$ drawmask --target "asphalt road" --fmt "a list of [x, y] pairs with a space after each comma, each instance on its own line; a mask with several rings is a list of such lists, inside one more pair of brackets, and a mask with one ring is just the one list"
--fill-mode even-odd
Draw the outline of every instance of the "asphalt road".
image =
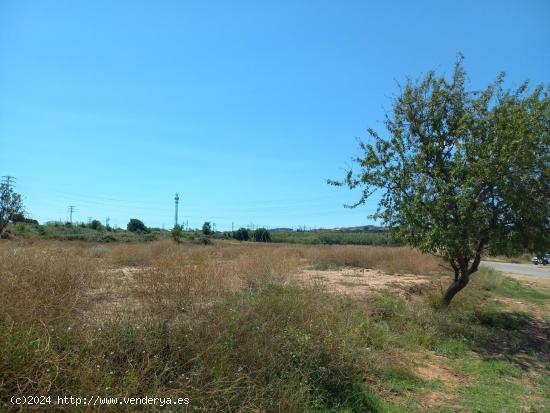
[[534, 264], [522, 264], [508, 263], [488, 261], [482, 261], [481, 265], [486, 267], [490, 267], [494, 269], [502, 272], [525, 275], [528, 276], [542, 277], [546, 278], [546, 277], [550, 278], [550, 265], [543, 266], [539, 265], [535, 266]]

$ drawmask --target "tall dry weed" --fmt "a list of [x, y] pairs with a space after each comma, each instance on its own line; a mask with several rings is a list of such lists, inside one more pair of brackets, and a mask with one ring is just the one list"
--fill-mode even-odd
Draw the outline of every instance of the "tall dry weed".
[[148, 266], [134, 274], [139, 296], [157, 314], [170, 310], [185, 311], [216, 301], [225, 294], [243, 289], [258, 289], [273, 282], [281, 282], [299, 267], [299, 260], [296, 254], [289, 253], [288, 249], [277, 247], [267, 248], [255, 245], [221, 246], [193, 246], [172, 244], [158, 253], [150, 262]]
[[150, 244], [139, 244], [121, 244], [113, 247], [109, 255], [110, 262], [116, 266], [123, 267], [130, 267], [145, 266], [150, 264], [154, 256], [153, 251]]
[[428, 254], [424, 254], [417, 250], [407, 247], [363, 246], [348, 246], [324, 246], [304, 247], [306, 252], [306, 257], [311, 264], [333, 264], [345, 266], [349, 266], [369, 268], [391, 273], [429, 274], [439, 271], [441, 261], [437, 258]]
[[58, 321], [71, 319], [83, 310], [88, 292], [95, 287], [98, 281], [98, 265], [93, 263], [91, 259], [83, 256], [78, 246], [73, 247], [67, 246], [62, 248], [56, 243], [37, 243], [26, 246], [15, 244], [3, 244], [0, 248], [0, 312], [4, 318], [15, 322], [42, 323], [46, 324]]

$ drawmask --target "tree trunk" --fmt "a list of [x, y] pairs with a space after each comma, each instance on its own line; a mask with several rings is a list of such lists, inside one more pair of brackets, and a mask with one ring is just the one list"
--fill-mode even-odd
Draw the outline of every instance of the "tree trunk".
[[469, 275], [464, 276], [462, 275], [452, 283], [446, 291], [443, 298], [443, 302], [444, 306], [448, 306], [455, 295], [464, 288], [468, 284], [469, 280]]
[[[456, 294], [466, 287], [469, 282], [470, 275], [477, 271], [480, 263], [481, 255], [478, 252], [469, 268], [469, 259], [466, 257], [460, 257], [455, 260], [454, 258], [450, 260], [451, 265], [454, 271], [454, 280], [445, 293], [443, 297], [443, 305], [448, 306]], [[480, 245], [479, 251], [481, 249]]]

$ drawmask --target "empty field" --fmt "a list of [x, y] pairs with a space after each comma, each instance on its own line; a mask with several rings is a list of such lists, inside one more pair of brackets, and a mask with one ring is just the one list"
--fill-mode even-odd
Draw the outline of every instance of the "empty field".
[[404, 247], [271, 245], [219, 243], [208, 247], [163, 241], [145, 244], [100, 244], [48, 241], [0, 243], [0, 393], [3, 410], [12, 408], [8, 399], [14, 395], [69, 395], [189, 397], [190, 407], [198, 411], [275, 412], [345, 411], [349, 412], [546, 411], [549, 407], [547, 318], [550, 295], [544, 286], [528, 286], [485, 269], [473, 278], [472, 294], [461, 296], [447, 310], [438, 306], [442, 286], [447, 286], [447, 271], [438, 260]]

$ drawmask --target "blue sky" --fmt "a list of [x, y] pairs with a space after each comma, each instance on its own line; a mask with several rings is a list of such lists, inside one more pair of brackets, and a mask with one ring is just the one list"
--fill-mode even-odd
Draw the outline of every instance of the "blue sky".
[[375, 211], [376, 199], [353, 211], [341, 206], [356, 199], [359, 194], [326, 185], [326, 178], [340, 178], [357, 150], [356, 137], [364, 137], [368, 126], [382, 131], [382, 121], [398, 83], [432, 69], [449, 74], [459, 51], [464, 54], [471, 87], [482, 87], [506, 70], [509, 87], [529, 78], [534, 83], [548, 83], [550, 71], [550, 3], [546, 1], [301, 1], [246, 2], [240, 1], [0, 1], [0, 175], [14, 175], [29, 214], [41, 221], [68, 219], [67, 205], [76, 205], [75, 220], [86, 221], [90, 216], [123, 227], [131, 217], [142, 218], [147, 226], [173, 226], [173, 193], [180, 192], [180, 217], [196, 228], [208, 219], [222, 229], [245, 225], [331, 227], [370, 224], [366, 216]]

